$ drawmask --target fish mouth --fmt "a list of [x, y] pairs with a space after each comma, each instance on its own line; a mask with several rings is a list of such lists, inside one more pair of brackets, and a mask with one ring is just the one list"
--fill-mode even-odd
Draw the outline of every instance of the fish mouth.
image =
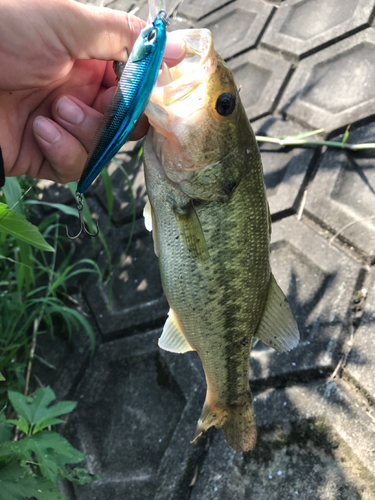
[[218, 63], [211, 32], [206, 29], [192, 29], [173, 31], [173, 36], [186, 43], [186, 56], [176, 67], [168, 68], [164, 62], [160, 71], [148, 105], [145, 112], [151, 125], [145, 144], [145, 153], [152, 149], [158, 161], [162, 166], [168, 178], [174, 182], [179, 182], [191, 176], [194, 171], [202, 167], [200, 163], [193, 160], [191, 156], [189, 139], [202, 122], [209, 106], [209, 94], [208, 87], [210, 78], [216, 71]]
[[[158, 130], [168, 128], [168, 114], [174, 117], [185, 118], [197, 111], [197, 105], [191, 106], [196, 97], [192, 98], [192, 94], [217, 68], [212, 33], [206, 29], [189, 29], [173, 31], [173, 37], [183, 40], [186, 46], [186, 57], [176, 66], [169, 69], [164, 62], [160, 71], [148, 105], [145, 112], [151, 124]], [[204, 102], [200, 102], [200, 106], [204, 107]], [[203, 98], [197, 100], [205, 100]]]

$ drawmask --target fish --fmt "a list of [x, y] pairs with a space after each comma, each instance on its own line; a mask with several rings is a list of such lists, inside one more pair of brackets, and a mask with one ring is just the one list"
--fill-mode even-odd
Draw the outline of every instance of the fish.
[[203, 365], [207, 386], [206, 397], [193, 440], [212, 426], [223, 429], [226, 442], [237, 451], [244, 452], [253, 449], [256, 443], [256, 427], [253, 403], [249, 382], [249, 360], [253, 339], [257, 338], [278, 351], [287, 351], [295, 347], [299, 340], [298, 328], [286, 298], [273, 276], [270, 266], [271, 217], [266, 196], [260, 153], [231, 70], [215, 50], [211, 31], [204, 29], [176, 31], [187, 46], [187, 55], [179, 65], [170, 69], [163, 65], [145, 112], [151, 124], [144, 143], [145, 177], [148, 199], [144, 212], [146, 227], [152, 231], [155, 252], [158, 257], [162, 286], [170, 308], [159, 342], [160, 348], [177, 353], [196, 351]]

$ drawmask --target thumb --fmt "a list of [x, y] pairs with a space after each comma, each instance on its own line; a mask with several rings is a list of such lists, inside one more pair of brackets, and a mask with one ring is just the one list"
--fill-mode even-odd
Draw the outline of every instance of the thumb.
[[[97, 7], [90, 5], [86, 5], [69, 0], [70, 9], [66, 9], [66, 0], [60, 0], [61, 10], [61, 16], [69, 16], [65, 23], [60, 21], [54, 12], [53, 17], [59, 36], [72, 58], [77, 59], [95, 59], [124, 61], [124, 46], [130, 52], [141, 30], [147, 24], [143, 20], [124, 12], [102, 7]], [[177, 65], [185, 56], [186, 50], [184, 42], [170, 36], [165, 49], [164, 59], [169, 66]], [[57, 3], [53, 2], [54, 8]]]
[[64, 0], [57, 2], [53, 2], [53, 9], [50, 10], [52, 23], [62, 42], [72, 58], [79, 59], [123, 60], [124, 54], [123, 50], [126, 46], [130, 52], [141, 30], [147, 24], [140, 19], [124, 12], [102, 7], [81, 4], [72, 0]]

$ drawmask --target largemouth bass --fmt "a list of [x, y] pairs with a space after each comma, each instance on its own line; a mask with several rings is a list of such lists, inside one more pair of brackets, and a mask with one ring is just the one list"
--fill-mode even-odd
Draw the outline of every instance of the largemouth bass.
[[228, 444], [238, 451], [248, 451], [256, 445], [256, 428], [249, 382], [249, 361], [252, 342], [254, 337], [282, 352], [297, 346], [299, 338], [298, 329], [285, 296], [277, 284], [270, 269], [269, 254], [271, 223], [265, 192], [260, 153], [230, 69], [215, 51], [211, 33], [207, 30], [181, 30], [180, 35], [187, 44], [187, 58], [176, 67], [169, 70], [164, 65], [146, 111], [151, 126], [144, 144], [145, 175], [149, 202], [145, 209], [146, 226], [153, 231], [155, 251], [158, 256], [163, 288], [170, 306], [170, 312], [159, 342], [160, 347], [179, 354], [194, 349], [202, 361], [207, 383], [206, 398], [193, 440], [211, 426], [222, 427]]

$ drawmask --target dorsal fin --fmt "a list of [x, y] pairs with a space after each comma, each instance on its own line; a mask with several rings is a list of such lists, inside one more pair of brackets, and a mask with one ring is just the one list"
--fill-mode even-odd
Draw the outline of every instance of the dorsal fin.
[[171, 308], [168, 314], [168, 318], [164, 326], [163, 330], [162, 335], [158, 342], [159, 346], [165, 350], [172, 352], [178, 353], [182, 353], [194, 350], [187, 341], [183, 333], [182, 332], [176, 315]]
[[285, 352], [297, 346], [299, 339], [299, 333], [297, 324], [291, 311], [286, 297], [278, 285], [273, 275], [271, 275], [271, 280], [267, 300], [259, 326], [255, 336], [264, 343], [278, 351]]

